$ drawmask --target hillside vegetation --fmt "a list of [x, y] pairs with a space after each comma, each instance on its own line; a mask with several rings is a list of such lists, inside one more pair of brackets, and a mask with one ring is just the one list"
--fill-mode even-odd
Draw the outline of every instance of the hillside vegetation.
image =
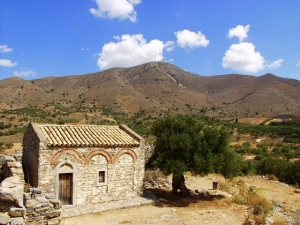
[[[194, 115], [194, 117], [202, 123], [207, 125], [222, 126], [231, 134], [230, 145], [232, 149], [249, 160], [249, 164], [245, 169], [247, 173], [269, 174], [275, 175], [275, 179], [292, 184], [300, 184], [300, 154], [300, 121], [294, 120], [271, 122], [267, 120], [258, 125], [240, 123], [237, 119], [229, 120], [222, 120], [211, 117], [207, 117]], [[155, 142], [155, 137], [149, 132], [153, 122], [171, 112], [169, 111], [162, 112], [156, 117], [149, 115], [143, 110], [131, 115], [113, 111], [108, 109], [99, 109], [95, 108], [75, 110], [70, 108], [63, 107], [58, 104], [56, 105], [49, 105], [44, 108], [22, 108], [11, 110], [3, 110], [0, 114], [0, 150], [8, 149], [12, 147], [12, 143], [22, 142], [22, 135], [16, 135], [24, 132], [29, 122], [65, 124], [71, 123], [72, 124], [80, 123], [85, 124], [126, 124], [131, 128], [144, 137], [148, 143]]]
[[235, 118], [260, 117], [270, 118], [278, 117], [299, 118], [300, 100], [300, 82], [297, 80], [278, 77], [272, 74], [267, 74], [258, 77], [246, 75], [232, 74], [213, 76], [203, 76], [190, 73], [170, 64], [162, 62], [152, 62], [129, 68], [116, 68], [97, 73], [90, 74], [59, 77], [49, 77], [32, 80], [25, 80], [15, 77], [0, 81], [0, 108], [8, 110], [22, 108], [55, 107], [59, 110], [69, 109], [73, 112], [77, 110], [102, 109], [108, 109], [131, 116], [141, 111], [145, 111], [147, 115], [157, 117], [162, 111], [169, 111], [175, 113], [207, 116], [225, 119]]

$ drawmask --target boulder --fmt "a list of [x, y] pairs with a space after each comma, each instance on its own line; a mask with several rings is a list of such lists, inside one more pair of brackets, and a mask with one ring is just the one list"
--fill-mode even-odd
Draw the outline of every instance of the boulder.
[[22, 164], [19, 162], [16, 161], [12, 162], [7, 162], [7, 163], [9, 167], [10, 168], [22, 168]]
[[55, 198], [55, 194], [51, 193], [47, 193], [45, 196], [46, 199], [54, 199]]
[[40, 197], [36, 197], [35, 200], [39, 203], [48, 203], [48, 201], [45, 197], [39, 196]]
[[34, 199], [30, 199], [32, 200], [27, 200], [25, 203], [25, 207], [27, 208], [31, 208], [35, 206], [37, 203]]
[[36, 194], [41, 194], [42, 192], [41, 188], [37, 187], [38, 188], [34, 188], [33, 187], [32, 192]]
[[62, 205], [60, 200], [58, 199], [49, 199], [50, 203], [52, 203], [55, 209], [57, 209], [61, 208]]
[[4, 156], [4, 161], [7, 162], [12, 162], [16, 161], [14, 157], [9, 155], [4, 155], [3, 158]]
[[25, 201], [30, 200], [31, 200], [31, 197], [30, 193], [23, 193], [23, 197]]
[[10, 219], [11, 218], [7, 215], [3, 213], [0, 213], [0, 225], [5, 225], [9, 223]]
[[46, 222], [48, 222], [48, 225], [59, 225], [61, 221], [61, 217], [55, 217], [57, 218], [50, 219]]
[[9, 213], [10, 217], [23, 217], [24, 213], [25, 213], [25, 209], [23, 208], [17, 208], [13, 207], [9, 209]]
[[45, 216], [47, 219], [56, 218], [54, 217], [59, 217], [61, 215], [61, 211], [57, 210], [53, 211], [52, 211], [45, 214]]
[[1, 182], [0, 187], [5, 187], [12, 188], [20, 184], [21, 184], [20, 177], [18, 176], [12, 176], [10, 177], [9, 177], [5, 179]]
[[20, 207], [23, 207], [23, 194], [24, 184], [20, 181], [20, 177], [18, 176], [11, 176], [13, 177], [9, 177], [3, 180], [0, 185], [0, 202], [3, 201], [13, 203]]
[[211, 198], [211, 196], [209, 192], [203, 189], [204, 190], [198, 191], [198, 189], [196, 193], [198, 193], [198, 195], [202, 198], [207, 199]]
[[17, 217], [15, 218], [11, 218], [10, 225], [23, 225], [24, 224], [24, 220], [23, 217]]

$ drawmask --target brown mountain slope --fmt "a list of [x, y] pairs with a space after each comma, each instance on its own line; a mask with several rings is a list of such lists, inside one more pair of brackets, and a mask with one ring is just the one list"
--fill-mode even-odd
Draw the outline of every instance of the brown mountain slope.
[[283, 114], [299, 116], [300, 102], [300, 82], [296, 80], [277, 77], [271, 74], [258, 77], [234, 74], [205, 77], [187, 72], [173, 65], [162, 62], [152, 62], [130, 68], [116, 68], [93, 74], [59, 77], [50, 77], [28, 81], [17, 78], [4, 79], [0, 81], [0, 109], [18, 108], [32, 106], [44, 106], [50, 103], [59, 103], [68, 107], [77, 107], [82, 106], [106, 108], [131, 114], [142, 110], [151, 111], [157, 113], [167, 110], [183, 113], [205, 114], [210, 116], [225, 117], [238, 117], [264, 116], [269, 117]]

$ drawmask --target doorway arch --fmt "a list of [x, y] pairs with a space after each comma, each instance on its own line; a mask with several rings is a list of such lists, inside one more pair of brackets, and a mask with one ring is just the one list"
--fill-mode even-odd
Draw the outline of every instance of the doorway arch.
[[62, 203], [63, 208], [64, 207], [69, 206], [75, 206], [76, 204], [76, 182], [75, 165], [73, 162], [67, 159], [64, 159], [56, 166], [55, 170], [56, 178], [55, 176], [56, 185], [55, 183], [56, 196]]

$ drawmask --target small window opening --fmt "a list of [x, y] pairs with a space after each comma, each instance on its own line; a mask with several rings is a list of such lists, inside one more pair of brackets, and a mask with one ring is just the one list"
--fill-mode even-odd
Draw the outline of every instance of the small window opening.
[[97, 176], [96, 180], [97, 186], [102, 186], [107, 185], [107, 170], [105, 169], [101, 169], [97, 170], [96, 176]]
[[105, 182], [105, 171], [99, 171], [99, 175], [98, 173], [99, 179], [99, 183], [101, 183]]

